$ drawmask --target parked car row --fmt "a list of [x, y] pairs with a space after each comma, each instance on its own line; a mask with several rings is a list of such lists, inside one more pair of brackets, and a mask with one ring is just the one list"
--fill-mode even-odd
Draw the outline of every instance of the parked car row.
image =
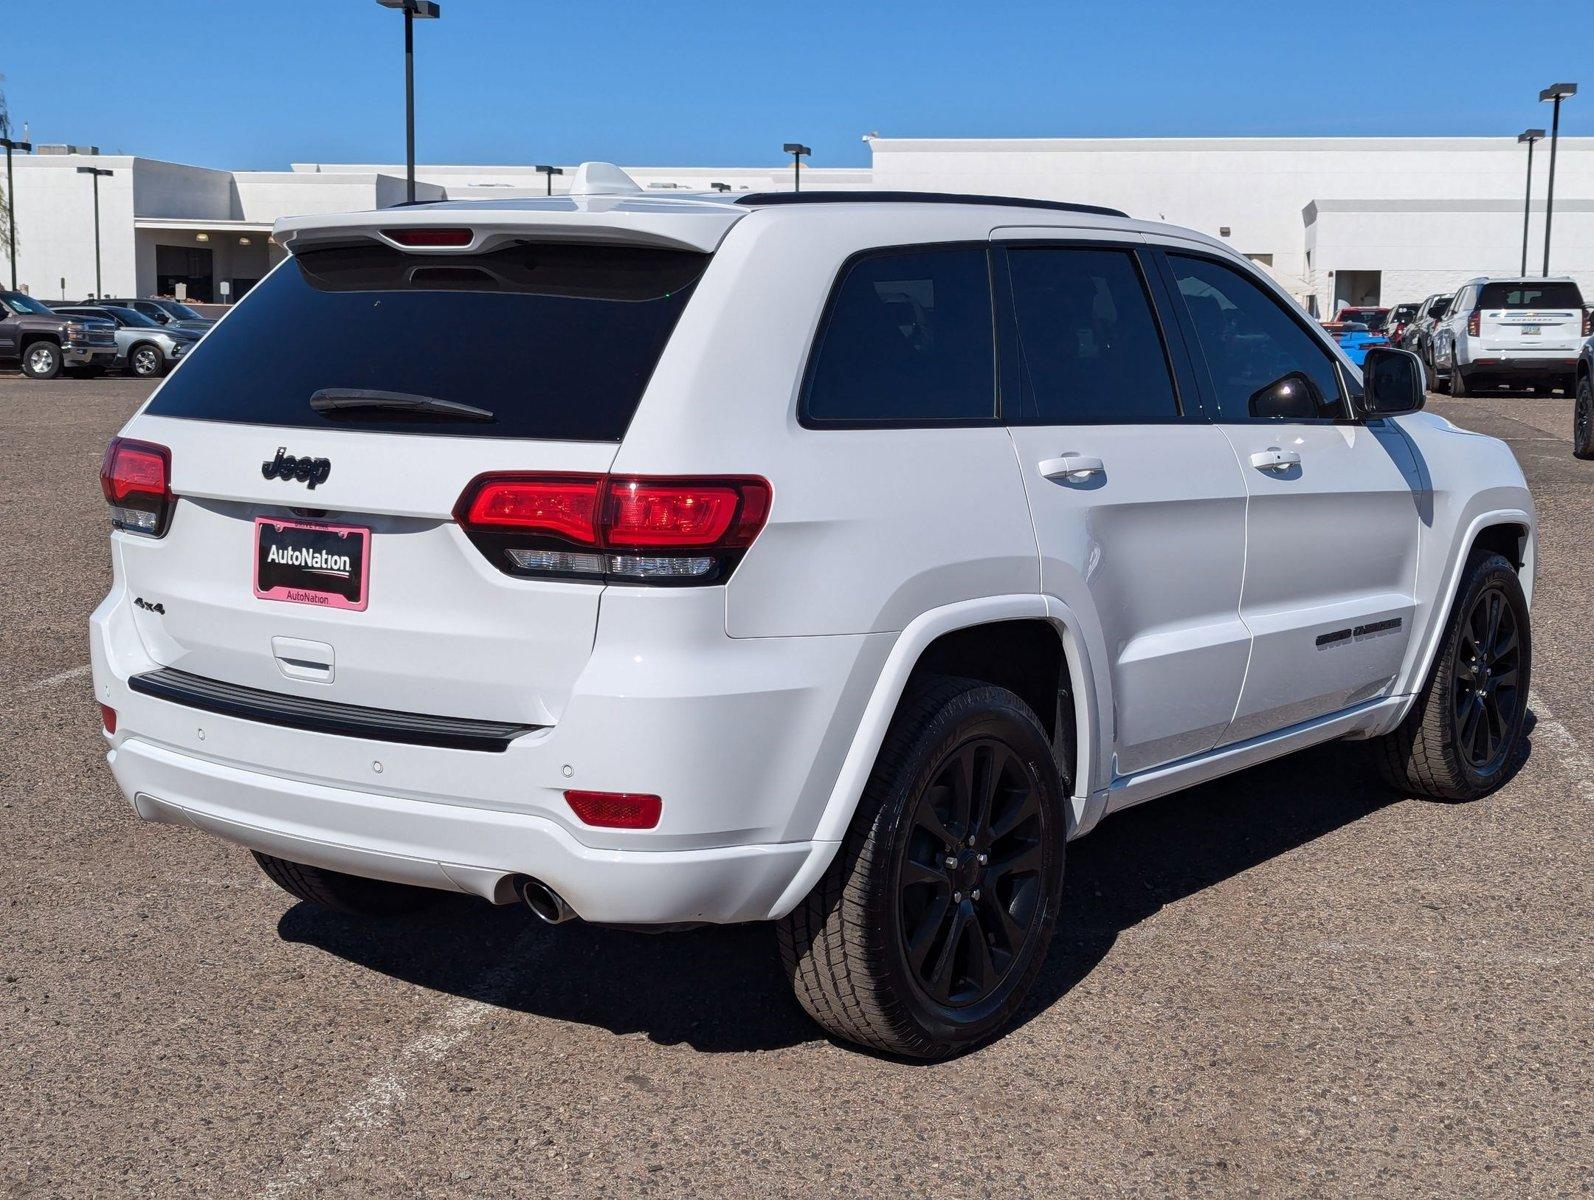
[[140, 377], [159, 377], [171, 369], [214, 322], [180, 302], [163, 299], [112, 299], [44, 302], [21, 292], [0, 291], [0, 361], [17, 361], [24, 376], [48, 380], [63, 372], [88, 378], [117, 367]]
[[1391, 343], [1418, 354], [1427, 367], [1430, 386], [1462, 397], [1482, 387], [1499, 386], [1573, 390], [1581, 344], [1594, 333], [1594, 321], [1576, 282], [1569, 278], [1477, 277], [1452, 294], [1434, 294], [1418, 304], [1400, 304], [1391, 312]]

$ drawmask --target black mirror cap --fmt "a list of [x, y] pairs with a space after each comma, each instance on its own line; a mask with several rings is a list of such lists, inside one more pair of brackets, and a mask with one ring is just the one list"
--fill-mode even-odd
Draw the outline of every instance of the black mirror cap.
[[1363, 367], [1363, 394], [1359, 401], [1360, 415], [1368, 419], [1398, 415], [1419, 411], [1424, 407], [1426, 391], [1426, 372], [1421, 360], [1412, 352], [1392, 347], [1378, 347], [1367, 350]]

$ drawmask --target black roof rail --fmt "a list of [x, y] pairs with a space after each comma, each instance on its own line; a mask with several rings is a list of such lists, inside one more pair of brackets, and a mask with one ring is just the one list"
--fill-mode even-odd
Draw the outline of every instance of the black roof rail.
[[1128, 214], [1120, 210], [1102, 206], [1056, 201], [999, 196], [931, 192], [836, 190], [803, 192], [752, 192], [738, 195], [733, 202], [739, 205], [756, 206], [831, 203], [918, 203], [974, 205], [1033, 208], [1127, 218]]

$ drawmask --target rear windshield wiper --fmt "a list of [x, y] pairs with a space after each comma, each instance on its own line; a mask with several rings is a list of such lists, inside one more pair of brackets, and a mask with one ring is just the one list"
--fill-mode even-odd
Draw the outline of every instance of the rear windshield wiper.
[[495, 415], [491, 410], [462, 403], [423, 395], [379, 390], [344, 388], [324, 388], [313, 393], [309, 404], [315, 411], [329, 415], [362, 411], [388, 412], [476, 421], [494, 421]]

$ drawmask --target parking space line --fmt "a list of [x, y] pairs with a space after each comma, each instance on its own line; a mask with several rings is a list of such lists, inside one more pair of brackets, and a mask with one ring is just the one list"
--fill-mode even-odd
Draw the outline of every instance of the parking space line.
[[431, 1030], [412, 1039], [395, 1054], [390, 1066], [369, 1078], [350, 1102], [335, 1119], [310, 1133], [284, 1172], [268, 1181], [258, 1195], [264, 1200], [304, 1194], [332, 1167], [350, 1157], [350, 1152], [365, 1136], [392, 1124], [415, 1079], [430, 1066], [441, 1061], [477, 1027], [501, 1009], [494, 999], [505, 994], [508, 985], [533, 963], [529, 952], [541, 936], [545, 945], [548, 931], [535, 926], [511, 943], [498, 965], [484, 975], [473, 990], [478, 998], [457, 998], [444, 1009]]
[[1530, 689], [1529, 705], [1537, 720], [1531, 737], [1544, 736], [1556, 749], [1558, 758], [1569, 767], [1573, 786], [1584, 801], [1594, 802], [1594, 762], [1574, 736], [1555, 715], [1540, 693]]
[[17, 690], [17, 694], [26, 694], [51, 687], [89, 674], [92, 668], [88, 663], [24, 685]]

